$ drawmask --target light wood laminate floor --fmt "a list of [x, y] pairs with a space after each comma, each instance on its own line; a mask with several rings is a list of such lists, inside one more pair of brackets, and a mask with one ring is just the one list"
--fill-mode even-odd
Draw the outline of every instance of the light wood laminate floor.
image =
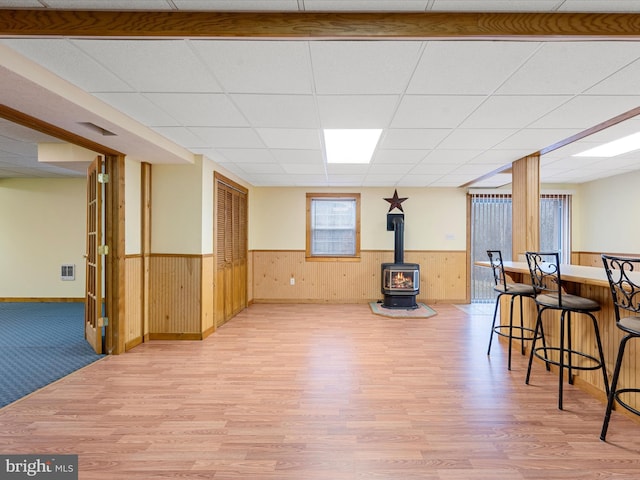
[[451, 305], [432, 305], [439, 314], [427, 319], [389, 319], [372, 314], [368, 305], [253, 305], [203, 341], [152, 341], [122, 355], [106, 358], [0, 411], [0, 454], [70, 453], [79, 455], [79, 479], [149, 480], [170, 478], [228, 480], [403, 480], [640, 479], [640, 425], [618, 411], [613, 413], [607, 444], [598, 440], [605, 404], [574, 386], [565, 387], [565, 411], [557, 410], [557, 376], [536, 363], [531, 385], [525, 386], [526, 358], [514, 352], [512, 372], [506, 370], [506, 343], [495, 341], [490, 358], [486, 354], [491, 316], [466, 312]]

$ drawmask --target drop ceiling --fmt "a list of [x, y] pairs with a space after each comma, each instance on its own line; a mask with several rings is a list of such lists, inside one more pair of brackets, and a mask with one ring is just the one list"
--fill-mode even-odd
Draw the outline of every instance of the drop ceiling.
[[[0, 40], [0, 47], [12, 54], [0, 56], [0, 103], [16, 108], [37, 102], [46, 120], [74, 131], [86, 120], [120, 134], [118, 138], [103, 138], [105, 143], [131, 156], [155, 162], [189, 163], [189, 155], [202, 154], [254, 186], [459, 187], [504, 168], [519, 158], [540, 151], [640, 106], [640, 41], [567, 41], [559, 42], [466, 40], [420, 41], [340, 41], [272, 40], [8, 38]], [[637, 0], [524, 0], [389, 0], [270, 0], [240, 1], [190, 0], [128, 0], [124, 1], [0, 0], [0, 8], [183, 10], [348, 11], [443, 11], [640, 12]], [[599, 143], [640, 130], [640, 120], [634, 118], [543, 155], [541, 175], [543, 183], [574, 184], [640, 169], [640, 155], [636, 152], [612, 159], [571, 157]], [[326, 165], [322, 146], [322, 128], [383, 128], [382, 136], [370, 165]], [[37, 135], [29, 142], [23, 130], [19, 136], [7, 122], [0, 122], [0, 177], [78, 175], [77, 171], [39, 164], [33, 153]], [[32, 95], [20, 95], [24, 85], [13, 77], [22, 58], [51, 75], [49, 83], [33, 78]], [[164, 155], [119, 131], [124, 125], [163, 146]], [[478, 186], [496, 186], [511, 182], [508, 173], [485, 178]], [[85, 100], [74, 109], [53, 107], [75, 93]]]

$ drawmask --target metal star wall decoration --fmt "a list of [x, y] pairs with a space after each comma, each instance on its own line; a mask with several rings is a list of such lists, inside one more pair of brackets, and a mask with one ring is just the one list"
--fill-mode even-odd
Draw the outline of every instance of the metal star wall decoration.
[[403, 212], [402, 203], [403, 202], [409, 198], [407, 197], [403, 198], [399, 198], [397, 193], [397, 189], [396, 189], [392, 198], [385, 198], [383, 199], [390, 203], [390, 207], [388, 211], [389, 212], [396, 208]]

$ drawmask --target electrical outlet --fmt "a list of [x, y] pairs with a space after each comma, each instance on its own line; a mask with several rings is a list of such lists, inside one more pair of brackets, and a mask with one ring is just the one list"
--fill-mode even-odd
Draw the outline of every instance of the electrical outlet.
[[291, 286], [295, 285], [295, 279], [296, 278], [292, 277], [290, 279], [290, 284]]

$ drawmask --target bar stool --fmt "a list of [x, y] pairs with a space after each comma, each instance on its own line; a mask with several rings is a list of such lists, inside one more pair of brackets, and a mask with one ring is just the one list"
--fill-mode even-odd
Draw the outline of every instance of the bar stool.
[[[640, 272], [640, 258], [629, 258], [601, 255], [611, 290], [617, 327], [626, 333], [620, 342], [604, 419], [600, 439], [605, 441], [614, 401], [630, 412], [640, 416], [640, 411], [627, 403], [622, 398], [624, 394], [640, 392], [640, 388], [617, 388], [618, 381], [626, 345], [629, 340], [640, 337], [640, 281], [637, 276], [633, 279], [630, 278], [630, 272]], [[620, 317], [621, 310], [630, 311], [632, 316]]]
[[[532, 363], [534, 355], [543, 360], [559, 367], [559, 392], [558, 409], [563, 410], [563, 391], [564, 369], [568, 370], [568, 384], [573, 384], [573, 370], [602, 370], [605, 390], [608, 396], [609, 388], [601, 340], [597, 321], [593, 313], [600, 310], [600, 306], [595, 300], [563, 292], [559, 258], [559, 254], [555, 252], [526, 252], [527, 261], [531, 275], [532, 283], [537, 293], [535, 300], [539, 307], [525, 383], [529, 385]], [[598, 357], [573, 349], [571, 335], [572, 313], [583, 314], [591, 318], [598, 350]], [[554, 347], [536, 347], [536, 334], [542, 327], [542, 313], [547, 310], [560, 310], [560, 328], [559, 345]], [[588, 364], [574, 365], [574, 357], [586, 359]], [[558, 361], [549, 355], [553, 352], [558, 352]], [[544, 358], [540, 355], [540, 351], [544, 352]]]
[[[534, 299], [536, 292], [532, 285], [520, 283], [509, 283], [505, 274], [501, 250], [486, 250], [488, 255], [494, 278], [494, 289], [498, 294], [494, 311], [490, 338], [487, 353], [489, 356], [490, 354], [494, 333], [503, 337], [508, 338], [508, 370], [511, 370], [511, 364], [512, 342], [513, 338], [519, 339], [521, 343], [521, 354], [525, 356], [525, 341], [533, 340], [534, 329], [525, 327], [523, 321], [523, 305], [522, 301], [523, 297]], [[511, 297], [510, 306], [509, 325], [496, 325], [497, 313], [500, 303], [500, 299], [503, 295], [508, 295]], [[520, 317], [520, 325], [513, 326], [513, 316], [514, 300], [519, 297]], [[543, 333], [541, 332], [542, 339], [544, 343]], [[514, 336], [514, 329], [517, 335]]]

